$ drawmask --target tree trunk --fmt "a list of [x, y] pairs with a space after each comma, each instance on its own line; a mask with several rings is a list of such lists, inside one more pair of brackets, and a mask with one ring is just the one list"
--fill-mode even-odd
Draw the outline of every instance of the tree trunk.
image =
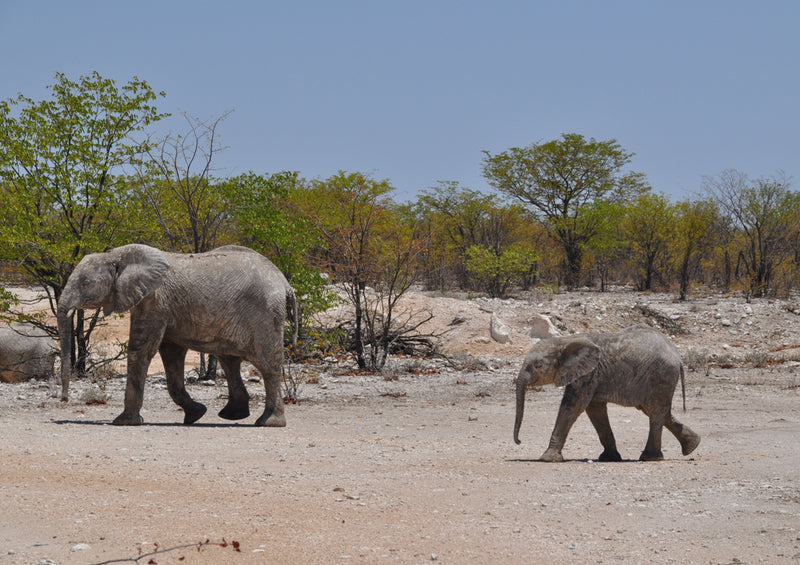
[[87, 365], [87, 354], [88, 344], [87, 335], [84, 329], [84, 324], [85, 318], [83, 309], [79, 309], [76, 313], [75, 320], [75, 352], [73, 359], [72, 371], [75, 376], [82, 377], [86, 375]]
[[690, 251], [687, 250], [684, 255], [680, 271], [680, 300], [685, 301], [688, 293], [689, 277]]
[[66, 310], [59, 309], [57, 319], [59, 334], [61, 353], [61, 400], [64, 401], [68, 400], [68, 390], [74, 356], [73, 341], [74, 341], [73, 328], [73, 318], [67, 315]]
[[565, 261], [565, 280], [566, 286], [570, 289], [574, 289], [578, 287], [580, 283], [580, 276], [582, 256], [582, 251], [580, 244], [570, 241], [564, 241]]

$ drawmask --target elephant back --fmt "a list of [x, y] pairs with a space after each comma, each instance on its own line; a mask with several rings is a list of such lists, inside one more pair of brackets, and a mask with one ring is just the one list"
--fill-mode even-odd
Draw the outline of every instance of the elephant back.
[[10, 383], [25, 381], [38, 376], [51, 376], [54, 371], [54, 362], [57, 351], [56, 342], [43, 330], [30, 326], [15, 324], [7, 326], [0, 327], [0, 381]]

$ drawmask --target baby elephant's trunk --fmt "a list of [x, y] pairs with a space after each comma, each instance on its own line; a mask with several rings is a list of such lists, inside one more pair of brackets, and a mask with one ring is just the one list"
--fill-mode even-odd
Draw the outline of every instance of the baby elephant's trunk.
[[516, 404], [516, 413], [514, 429], [514, 440], [516, 444], [520, 444], [522, 442], [519, 438], [519, 432], [522, 422], [524, 413], [525, 397], [529, 382], [529, 379], [526, 374], [521, 373], [518, 377], [517, 381]]

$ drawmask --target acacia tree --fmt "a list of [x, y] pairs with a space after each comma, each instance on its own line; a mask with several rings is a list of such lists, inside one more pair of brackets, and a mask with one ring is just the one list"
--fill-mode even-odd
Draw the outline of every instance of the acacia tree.
[[464, 288], [469, 284], [464, 262], [466, 249], [473, 245], [488, 245], [487, 230], [488, 218], [491, 208], [495, 206], [493, 197], [462, 187], [456, 182], [440, 182], [438, 186], [422, 191], [414, 207], [414, 213], [419, 224], [427, 226], [431, 242], [431, 255], [425, 259], [436, 262], [427, 266], [427, 270], [436, 286], [443, 290], [454, 277], [459, 287]]
[[692, 270], [697, 269], [703, 252], [711, 247], [708, 241], [709, 235], [717, 214], [716, 205], [711, 201], [705, 200], [679, 202], [675, 207], [676, 225], [675, 236], [675, 243], [680, 262], [679, 269], [679, 300], [686, 300], [688, 293]]
[[715, 177], [704, 178], [704, 188], [731, 220], [743, 238], [743, 245], [738, 255], [748, 277], [748, 293], [755, 297], [765, 296], [770, 290], [775, 267], [788, 252], [793, 227], [791, 219], [797, 216], [798, 195], [791, 191], [788, 179], [781, 173], [772, 177], [762, 177], [752, 182], [744, 173], [730, 169]]
[[674, 237], [674, 215], [668, 200], [663, 194], [655, 194], [648, 192], [639, 195], [627, 208], [625, 214], [621, 220], [620, 227], [624, 239], [630, 247], [633, 259], [638, 269], [640, 277], [639, 286], [640, 290], [652, 290], [654, 278], [659, 274], [659, 268], [665, 272], [668, 260], [669, 246]]
[[[425, 272], [436, 287], [444, 289], [448, 281], [455, 278], [460, 288], [467, 288], [475, 281], [486, 291], [503, 293], [510, 282], [528, 280], [533, 276], [535, 260], [533, 251], [536, 227], [522, 205], [499, 202], [496, 195], [489, 195], [459, 186], [458, 182], [440, 182], [438, 186], [422, 192], [417, 202], [411, 209], [415, 222], [425, 227], [431, 241], [425, 256]], [[508, 251], [504, 260], [500, 259]]]
[[[127, 241], [132, 234], [145, 230], [146, 226], [138, 225], [139, 215], [134, 212], [128, 182], [122, 175], [126, 165], [138, 164], [150, 147], [146, 139], [135, 139], [147, 126], [163, 117], [152, 103], [158, 96], [146, 82], [135, 77], [122, 87], [95, 72], [72, 82], [64, 74], [56, 73], [56, 83], [48, 87], [52, 98], [38, 102], [22, 95], [0, 103], [0, 175], [3, 181], [2, 203], [7, 220], [0, 225], [0, 257], [20, 266], [30, 280], [43, 288], [53, 312], [72, 269], [84, 255]], [[76, 355], [74, 371], [83, 374], [90, 332], [97, 319], [97, 312], [87, 323], [80, 311], [75, 319]]]
[[319, 232], [323, 243], [312, 256], [312, 261], [336, 283], [340, 284], [354, 310], [353, 344], [359, 369], [378, 369], [383, 366], [394, 343], [402, 336], [418, 327], [423, 321], [407, 315], [398, 320], [397, 303], [416, 278], [413, 269], [424, 246], [413, 235], [413, 230], [401, 222], [389, 194], [393, 189], [387, 181], [376, 181], [361, 173], [348, 173], [341, 171], [328, 179], [312, 181], [303, 200], [307, 216]]
[[328, 308], [333, 302], [333, 295], [327, 287], [327, 282], [318, 269], [311, 266], [306, 259], [309, 252], [323, 243], [318, 231], [303, 211], [301, 202], [307, 194], [303, 189], [303, 182], [296, 172], [285, 171], [268, 175], [258, 175], [252, 172], [226, 179], [217, 183], [216, 188], [230, 204], [232, 225], [236, 241], [258, 251], [269, 258], [284, 274], [295, 290], [303, 317]]
[[616, 202], [600, 201], [591, 207], [589, 212], [596, 219], [597, 233], [587, 244], [588, 249], [600, 282], [600, 291], [605, 292], [611, 276], [613, 268], [617, 266], [623, 254], [624, 247], [619, 224], [625, 213], [625, 205]]
[[585, 246], [597, 233], [596, 217], [586, 213], [599, 199], [614, 201], [627, 198], [644, 188], [642, 173], [622, 173], [622, 168], [629, 163], [634, 155], [623, 150], [616, 140], [597, 141], [593, 138], [586, 140], [581, 134], [562, 134], [561, 139], [540, 143], [535, 143], [523, 148], [514, 147], [496, 155], [484, 151], [483, 173], [489, 184], [498, 190], [531, 206], [542, 216], [554, 236], [561, 244], [564, 255], [564, 275], [566, 284], [571, 288], [577, 286], [580, 280], [581, 263]]
[[524, 247], [521, 243], [514, 243], [502, 249], [499, 253], [491, 249], [477, 245], [470, 246], [465, 253], [466, 270], [476, 279], [483, 289], [493, 298], [504, 298], [510, 286], [514, 281], [519, 280], [531, 272], [539, 257], [532, 249]]
[[221, 149], [218, 139], [217, 128], [230, 112], [206, 122], [183, 114], [187, 130], [180, 134], [168, 134], [148, 149], [148, 160], [143, 163], [139, 170], [142, 194], [154, 213], [166, 241], [172, 250], [197, 253], [208, 251], [217, 245], [220, 231], [229, 217], [229, 203], [215, 186], [213, 175], [213, 158]]

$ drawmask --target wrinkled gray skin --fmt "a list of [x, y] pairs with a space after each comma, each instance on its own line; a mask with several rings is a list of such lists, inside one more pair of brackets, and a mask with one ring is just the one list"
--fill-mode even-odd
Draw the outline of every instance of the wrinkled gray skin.
[[599, 461], [621, 461], [607, 415], [607, 402], [636, 407], [650, 418], [650, 428], [646, 446], [639, 459], [644, 461], [663, 460], [661, 441], [662, 428], [666, 427], [679, 440], [683, 455], [689, 455], [698, 445], [701, 438], [671, 415], [672, 398], [678, 380], [684, 378], [680, 354], [667, 337], [649, 326], [639, 325], [616, 333], [602, 334], [580, 334], [572, 336], [548, 338], [534, 345], [527, 355], [517, 380], [516, 415], [513, 440], [519, 445], [519, 431], [523, 417], [526, 390], [530, 386], [553, 384], [566, 387], [548, 448], [539, 460], [551, 462], [563, 462], [562, 449], [570, 429], [580, 414], [585, 411], [597, 432], [604, 450], [599, 457]]
[[184, 424], [192, 424], [204, 415], [206, 407], [191, 398], [184, 385], [184, 360], [188, 349], [217, 355], [227, 378], [230, 399], [219, 414], [223, 419], [238, 420], [249, 416], [249, 397], [240, 375], [241, 360], [250, 361], [262, 375], [266, 392], [265, 411], [256, 421], [256, 426], [285, 427], [284, 407], [280, 394], [284, 325], [288, 300], [296, 313], [293, 290], [279, 270], [263, 256], [245, 247], [225, 246], [203, 254], [181, 254], [167, 253], [145, 245], [131, 244], [85, 257], [74, 269], [60, 297], [57, 313], [62, 353], [61, 398], [67, 401], [70, 371], [72, 316], [77, 308], [103, 308], [105, 315], [131, 310], [124, 411], [112, 422], [116, 425], [138, 425], [143, 422], [140, 412], [147, 369], [156, 352], [160, 353], [164, 365], [169, 395], [185, 412]]
[[28, 380], [34, 377], [43, 376], [54, 377], [54, 364], [57, 353], [57, 346], [55, 341], [42, 329], [26, 325], [14, 324], [7, 326], [0, 327], [0, 382], [14, 383]]

